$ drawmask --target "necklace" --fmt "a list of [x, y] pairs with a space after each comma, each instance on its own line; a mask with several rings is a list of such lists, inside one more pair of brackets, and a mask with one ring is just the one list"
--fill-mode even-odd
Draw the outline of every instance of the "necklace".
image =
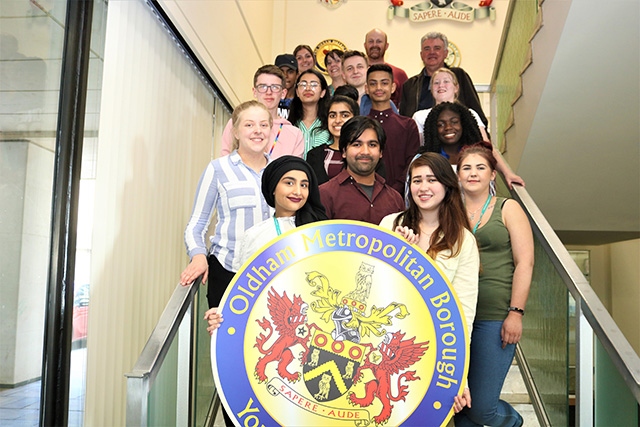
[[475, 215], [481, 208], [482, 210], [482, 206], [481, 206], [473, 212], [467, 211], [469, 215], [469, 221], [473, 221], [475, 217]]
[[[475, 234], [481, 222], [482, 218], [486, 211], [488, 207], [491, 200], [492, 196], [490, 193], [489, 195], [484, 205], [483, 205], [481, 213], [479, 218], [473, 229], [473, 234]], [[474, 216], [476, 211], [477, 213], [477, 210], [473, 213]], [[473, 220], [473, 216], [472, 216], [471, 220]]]

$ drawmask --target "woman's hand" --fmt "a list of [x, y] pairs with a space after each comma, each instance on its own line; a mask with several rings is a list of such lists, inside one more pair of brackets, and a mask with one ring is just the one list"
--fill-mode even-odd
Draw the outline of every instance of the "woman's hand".
[[413, 230], [408, 227], [404, 226], [397, 226], [394, 231], [399, 234], [403, 236], [408, 243], [413, 244], [417, 244], [419, 240], [419, 235], [416, 235]]
[[197, 254], [199, 255], [194, 255], [190, 263], [181, 274], [180, 279], [180, 283], [182, 286], [186, 286], [190, 284], [194, 281], [200, 276], [203, 275], [202, 283], [203, 285], [206, 283], [208, 276], [208, 262], [206, 256], [203, 254]]
[[471, 397], [470, 393], [469, 388], [465, 388], [462, 394], [454, 396], [454, 404], [453, 408], [455, 413], [459, 413], [465, 406], [471, 408]]
[[215, 330], [219, 328], [220, 325], [224, 320], [221, 313], [217, 313], [218, 307], [213, 307], [205, 312], [204, 318], [208, 323], [207, 331], [209, 332], [209, 335], [212, 335]]
[[523, 179], [521, 177], [510, 171], [507, 171], [509, 172], [504, 174], [504, 178], [509, 188], [509, 189], [513, 189], [513, 184], [517, 184], [523, 187], [525, 187], [525, 183]]
[[520, 341], [522, 334], [522, 315], [514, 311], [510, 311], [503, 323], [501, 330], [502, 348], [505, 348], [507, 344], [516, 344]]

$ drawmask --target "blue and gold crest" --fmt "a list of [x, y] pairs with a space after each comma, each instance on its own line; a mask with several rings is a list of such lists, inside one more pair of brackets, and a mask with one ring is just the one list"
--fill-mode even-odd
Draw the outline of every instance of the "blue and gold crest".
[[418, 248], [408, 244], [399, 236], [375, 226], [351, 221], [324, 221], [297, 228], [275, 239], [242, 267], [230, 285], [221, 304], [225, 320], [212, 339], [212, 365], [217, 386], [225, 406], [237, 425], [291, 426], [446, 425], [452, 414], [453, 397], [463, 388], [468, 362], [468, 340], [464, 318], [451, 286], [432, 261]]

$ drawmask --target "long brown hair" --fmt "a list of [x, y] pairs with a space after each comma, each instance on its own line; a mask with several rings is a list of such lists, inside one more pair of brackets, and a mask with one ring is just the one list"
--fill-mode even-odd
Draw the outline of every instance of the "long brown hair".
[[[408, 171], [409, 176], [412, 176], [413, 170], [418, 167], [427, 166], [431, 169], [437, 179], [445, 188], [445, 196], [438, 210], [438, 217], [439, 225], [433, 233], [430, 240], [430, 246], [427, 253], [434, 260], [438, 253], [447, 250], [451, 251], [451, 258], [459, 254], [464, 234], [464, 228], [471, 230], [465, 211], [458, 180], [449, 163], [441, 154], [427, 152], [414, 159], [410, 165]], [[409, 208], [394, 220], [394, 228], [399, 225], [408, 227], [419, 234], [422, 215], [412, 196], [409, 196]]]

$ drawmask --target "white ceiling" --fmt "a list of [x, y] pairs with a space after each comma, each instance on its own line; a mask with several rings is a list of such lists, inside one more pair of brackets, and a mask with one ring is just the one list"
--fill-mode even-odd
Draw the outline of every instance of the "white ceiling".
[[604, 3], [586, 0], [573, 1], [547, 78], [517, 172], [526, 180], [528, 190], [552, 226], [567, 244], [595, 244], [640, 237], [640, 3], [636, 0], [615, 0]]

